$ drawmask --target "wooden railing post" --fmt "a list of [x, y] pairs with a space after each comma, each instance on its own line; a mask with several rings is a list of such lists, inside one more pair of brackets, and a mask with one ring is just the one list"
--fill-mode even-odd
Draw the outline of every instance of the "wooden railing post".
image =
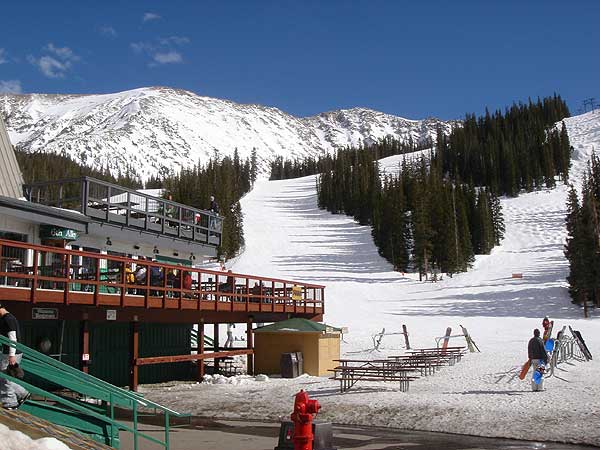
[[[81, 369], [84, 373], [88, 373], [89, 371], [88, 365], [89, 361], [88, 359], [90, 355], [89, 340], [89, 321], [86, 319], [84, 319], [81, 324], [81, 349], [80, 362], [79, 362]], [[86, 356], [84, 359], [84, 354]]]
[[97, 306], [99, 305], [99, 298], [100, 286], [100, 264], [101, 262], [99, 257], [95, 258], [96, 264], [95, 275], [95, 279], [96, 283], [94, 287], [94, 305]]
[[123, 261], [121, 264], [121, 268], [120, 281], [122, 285], [120, 295], [120, 306], [123, 307], [125, 306], [125, 295], [126, 289], [125, 287], [127, 283], [126, 270], [126, 265], [127, 263]]
[[[197, 352], [200, 356], [204, 354], [204, 339], [205, 335], [204, 330], [204, 321], [202, 318], [198, 324], [197, 341]], [[200, 383], [203, 379], [205, 374], [205, 368], [204, 359], [198, 359], [197, 363], [198, 365], [198, 380]]]
[[66, 261], [65, 262], [65, 277], [67, 281], [66, 282], [64, 292], [64, 302], [67, 306], [70, 302], [69, 301], [70, 283], [71, 261], [71, 255], [67, 254], [64, 254], [63, 257]]
[[[252, 332], [253, 317], [249, 315], [247, 323], [247, 345], [249, 350], [253, 350], [253, 330]], [[247, 354], [247, 375], [254, 375], [253, 354]]]
[[[219, 323], [215, 323], [214, 325], [213, 323], [213, 338], [214, 346], [213, 350], [214, 352], [218, 352], [220, 348], [219, 341]], [[219, 369], [219, 360], [218, 358], [214, 358], [214, 372], [215, 376], [218, 373]]]
[[31, 302], [34, 303], [36, 302], [36, 294], [38, 282], [38, 269], [39, 265], [38, 262], [40, 252], [38, 250], [34, 250], [33, 275], [33, 277], [31, 291]]

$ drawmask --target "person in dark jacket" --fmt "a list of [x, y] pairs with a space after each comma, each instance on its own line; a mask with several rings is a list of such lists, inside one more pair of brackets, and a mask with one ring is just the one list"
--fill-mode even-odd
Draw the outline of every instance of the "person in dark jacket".
[[211, 195], [210, 198], [210, 204], [209, 211], [213, 213], [212, 215], [209, 215], [209, 229], [214, 231], [217, 227], [217, 221], [216, 217], [218, 217], [219, 213], [219, 208], [218, 204], [215, 199], [215, 197]]
[[[530, 359], [533, 370], [533, 375], [541, 365], [546, 365], [548, 361], [548, 356], [544, 346], [544, 342], [540, 336], [540, 329], [534, 329], [534, 336], [529, 340], [528, 347], [528, 358]], [[533, 391], [543, 391], [544, 387], [543, 385], [544, 381], [542, 377], [541, 383], [537, 384], [532, 379], [531, 383]]]
[[215, 214], [219, 215], [219, 208], [218, 204], [215, 199], [215, 197], [211, 195], [210, 198], [210, 206], [209, 210]]
[[[0, 377], [0, 402], [4, 408], [11, 409], [17, 408], [30, 397], [29, 392], [19, 385]], [[0, 334], [12, 341], [17, 342], [21, 340], [19, 323], [15, 317], [0, 303]], [[0, 370], [10, 375], [14, 375], [18, 370], [18, 365], [21, 361], [22, 353], [14, 347], [7, 345], [3, 345], [0, 357]]]

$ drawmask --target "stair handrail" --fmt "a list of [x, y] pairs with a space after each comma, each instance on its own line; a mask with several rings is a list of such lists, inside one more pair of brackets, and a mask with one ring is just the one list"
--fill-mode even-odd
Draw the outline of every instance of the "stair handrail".
[[93, 384], [99, 387], [103, 387], [111, 392], [116, 393], [135, 402], [140, 404], [140, 406], [147, 407], [162, 411], [174, 417], [188, 417], [191, 415], [184, 413], [180, 413], [150, 400], [135, 392], [123, 389], [91, 375], [83, 372], [75, 368], [37, 351], [21, 343], [10, 340], [4, 336], [0, 336], [0, 343], [6, 345], [13, 347], [20, 351], [25, 355], [30, 356], [52, 366], [57, 369], [75, 376]]
[[[140, 436], [148, 440], [164, 447], [168, 450], [169, 446], [168, 432], [166, 432], [166, 438], [165, 443], [159, 440], [137, 430], [137, 414], [134, 414], [134, 429], [111, 418], [98, 413], [89, 408], [87, 408], [80, 404], [69, 400], [59, 395], [53, 394], [38, 387], [30, 384], [20, 379], [12, 377], [0, 371], [0, 377], [17, 384], [21, 386], [31, 393], [35, 394], [54, 401], [62, 405], [67, 406], [73, 410], [90, 416], [108, 425], [112, 428], [114, 427], [134, 434], [134, 448], [138, 450], [137, 439]], [[113, 447], [114, 433], [110, 434], [110, 445]]]

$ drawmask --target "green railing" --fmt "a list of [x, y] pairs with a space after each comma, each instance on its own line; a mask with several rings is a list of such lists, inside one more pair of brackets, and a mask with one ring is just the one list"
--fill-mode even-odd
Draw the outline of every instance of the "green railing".
[[[194, 346], [198, 347], [198, 333], [195, 329], [191, 329], [191, 335], [192, 345], [195, 341], [196, 345]], [[208, 336], [204, 336], [204, 344], [210, 347], [214, 348], [214, 340]], [[219, 349], [215, 349], [216, 352]]]
[[[25, 372], [42, 378], [85, 397], [99, 400], [104, 404], [103, 408], [51, 393], [22, 380], [15, 379], [3, 373], [0, 376], [23, 386], [32, 393], [58, 403], [59, 407], [53, 405], [30, 401], [23, 405], [23, 409], [45, 419], [90, 435], [96, 439], [101, 438], [107, 444], [118, 448], [118, 430], [124, 430], [134, 434], [134, 450], [138, 449], [138, 438], [141, 437], [161, 445], [169, 450], [169, 435], [172, 417], [190, 418], [190, 414], [182, 414], [146, 399], [140, 394], [120, 388], [76, 369], [26, 346], [9, 340], [5, 336], [0, 336], [0, 343], [14, 347], [23, 353], [21, 365]], [[164, 424], [165, 434], [163, 442], [138, 431], [140, 409], [153, 410], [154, 414], [162, 413], [165, 419]], [[132, 410], [133, 428], [115, 421], [115, 406]]]

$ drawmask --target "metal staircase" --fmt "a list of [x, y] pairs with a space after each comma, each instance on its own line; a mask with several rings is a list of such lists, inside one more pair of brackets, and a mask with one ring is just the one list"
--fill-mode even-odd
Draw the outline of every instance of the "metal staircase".
[[[20, 409], [35, 416], [68, 428], [115, 448], [119, 448], [119, 431], [125, 431], [133, 434], [134, 450], [139, 449], [139, 438], [153, 442], [169, 449], [169, 434], [172, 418], [190, 418], [189, 414], [182, 414], [146, 399], [140, 394], [117, 387], [49, 357], [22, 344], [11, 341], [0, 335], [0, 344], [5, 344], [16, 348], [23, 353], [21, 365], [26, 374], [30, 374], [54, 383], [59, 389], [55, 392], [49, 392], [23, 380], [17, 379], [0, 372], [0, 377], [21, 385], [33, 395], [36, 400], [27, 400]], [[138, 431], [139, 417], [149, 414], [164, 416], [164, 440], [159, 440]], [[115, 414], [119, 408], [131, 411], [133, 425], [129, 426], [118, 421]]]

